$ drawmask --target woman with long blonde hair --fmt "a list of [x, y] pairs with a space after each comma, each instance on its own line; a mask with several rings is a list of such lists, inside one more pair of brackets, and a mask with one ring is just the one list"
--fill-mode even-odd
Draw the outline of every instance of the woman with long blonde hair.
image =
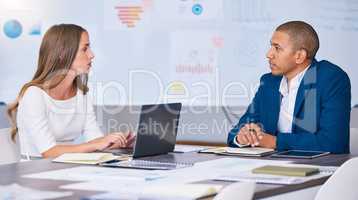
[[[75, 152], [92, 152], [100, 150], [118, 148], [131, 146], [134, 136], [129, 133], [112, 133], [104, 136], [98, 126], [96, 121], [92, 103], [88, 94], [87, 79], [88, 75], [94, 55], [90, 48], [89, 36], [87, 31], [79, 26], [71, 24], [62, 24], [52, 26], [44, 35], [40, 48], [37, 70], [31, 81], [25, 84], [20, 91], [18, 96], [13, 104], [9, 106], [8, 113], [12, 122], [12, 137], [14, 141], [18, 133], [22, 156], [29, 158], [40, 158], [55, 157], [64, 153]], [[84, 137], [86, 142], [79, 144], [74, 143], [80, 136]]]

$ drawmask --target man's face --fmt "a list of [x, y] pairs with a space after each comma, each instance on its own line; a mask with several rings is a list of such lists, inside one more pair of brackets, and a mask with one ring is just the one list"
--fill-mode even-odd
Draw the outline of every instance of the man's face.
[[292, 41], [290, 39], [288, 34], [284, 32], [279, 31], [275, 31], [271, 39], [271, 46], [269, 50], [266, 55], [268, 59], [270, 66], [271, 71], [273, 75], [281, 75], [288, 76], [291, 74], [289, 73], [294, 73], [294, 71], [297, 65], [295, 61], [295, 52], [294, 50]]

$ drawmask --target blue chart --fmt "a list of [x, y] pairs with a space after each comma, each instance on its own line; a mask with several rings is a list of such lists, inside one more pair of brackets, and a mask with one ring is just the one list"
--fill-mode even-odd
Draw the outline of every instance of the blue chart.
[[200, 15], [203, 11], [203, 7], [199, 4], [195, 4], [194, 6], [193, 4], [192, 11], [194, 15]]
[[29, 35], [41, 35], [41, 23], [35, 23], [35, 24], [31, 26], [29, 32], [28, 31]]
[[13, 39], [19, 37], [22, 33], [23, 28], [22, 27], [21, 23], [18, 21], [13, 19], [6, 21], [3, 27], [3, 30], [6, 36]]

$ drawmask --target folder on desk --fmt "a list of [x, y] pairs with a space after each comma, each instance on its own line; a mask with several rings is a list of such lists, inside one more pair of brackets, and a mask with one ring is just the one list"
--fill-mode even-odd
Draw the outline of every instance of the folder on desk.
[[281, 166], [267, 165], [265, 166], [259, 167], [252, 170], [252, 173], [261, 174], [270, 174], [274, 175], [291, 176], [295, 176], [302, 177], [309, 176], [320, 172], [318, 168], [308, 167], [299, 167], [285, 166]]
[[129, 156], [114, 156], [113, 154], [109, 153], [65, 153], [58, 157], [53, 160], [53, 162], [67, 163], [80, 164], [85, 164], [94, 165], [114, 160], [128, 160]]

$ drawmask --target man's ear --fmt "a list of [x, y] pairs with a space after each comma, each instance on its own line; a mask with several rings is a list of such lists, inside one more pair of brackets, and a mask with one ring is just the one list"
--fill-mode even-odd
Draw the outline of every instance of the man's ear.
[[296, 60], [296, 64], [302, 64], [307, 58], [307, 53], [306, 49], [302, 49], [304, 48], [301, 49], [296, 51], [296, 55], [295, 56]]

